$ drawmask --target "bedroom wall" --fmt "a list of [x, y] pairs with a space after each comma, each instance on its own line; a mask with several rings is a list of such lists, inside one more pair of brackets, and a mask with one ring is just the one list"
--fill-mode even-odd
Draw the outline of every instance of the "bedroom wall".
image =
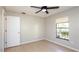
[[[48, 41], [49, 39], [49, 41], [58, 43], [62, 45], [68, 46], [72, 48], [78, 49], [79, 51], [79, 31], [78, 33], [79, 29], [79, 7], [74, 7], [74, 8], [61, 12], [54, 15], [52, 15], [46, 18], [46, 36]], [[64, 40], [56, 38], [56, 19], [61, 18], [63, 17], [68, 17], [69, 21], [69, 23], [70, 29], [69, 27], [70, 33], [70, 37], [69, 41]]]
[[13, 12], [9, 12], [11, 11], [7, 12], [7, 16], [19, 16], [21, 20], [21, 42], [22, 44], [31, 42], [41, 40], [45, 38], [45, 27], [44, 29], [45, 25], [44, 23], [45, 23], [43, 18], [29, 15], [25, 14], [27, 15], [20, 14]]

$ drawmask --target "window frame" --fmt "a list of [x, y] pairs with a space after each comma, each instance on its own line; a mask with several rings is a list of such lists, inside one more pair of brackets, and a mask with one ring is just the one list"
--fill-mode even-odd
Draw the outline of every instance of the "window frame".
[[58, 37], [57, 38], [58, 34], [57, 36], [57, 31], [58, 27], [57, 29], [57, 24], [64, 23], [70, 23], [68, 22], [59, 22], [61, 23], [56, 23], [56, 38], [64, 40], [69, 41], [69, 39]]

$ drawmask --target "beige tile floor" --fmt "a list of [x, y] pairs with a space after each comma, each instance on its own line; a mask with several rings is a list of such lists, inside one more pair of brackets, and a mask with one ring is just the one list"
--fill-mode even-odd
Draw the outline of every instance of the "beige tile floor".
[[75, 52], [75, 51], [64, 47], [56, 44], [55, 43], [51, 43], [51, 42], [44, 40], [40, 40], [42, 41], [32, 42], [34, 43], [24, 44], [19, 46], [8, 48], [5, 49], [5, 52]]

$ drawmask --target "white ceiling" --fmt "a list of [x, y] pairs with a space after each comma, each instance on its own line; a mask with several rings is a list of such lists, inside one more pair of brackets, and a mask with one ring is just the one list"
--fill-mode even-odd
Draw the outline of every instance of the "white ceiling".
[[40, 9], [29, 7], [31, 6], [6, 6], [5, 9], [6, 7], [6, 11], [10, 11], [20, 13], [25, 12], [26, 14], [38, 16], [42, 17], [46, 17], [56, 13], [58, 13], [69, 9], [73, 7], [71, 6], [60, 6], [60, 8], [58, 9], [51, 9], [47, 10], [49, 11], [49, 14], [47, 14], [44, 12], [42, 12], [42, 11], [36, 14], [34, 13]]

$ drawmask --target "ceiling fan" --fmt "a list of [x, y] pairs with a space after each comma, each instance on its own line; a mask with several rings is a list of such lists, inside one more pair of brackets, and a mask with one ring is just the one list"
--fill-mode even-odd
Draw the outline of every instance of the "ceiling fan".
[[34, 13], [38, 13], [42, 11], [45, 12], [47, 13], [45, 14], [49, 14], [48, 9], [58, 9], [60, 7], [58, 6], [50, 7], [44, 6], [40, 7], [36, 6], [30, 6], [34, 8], [41, 9]]

